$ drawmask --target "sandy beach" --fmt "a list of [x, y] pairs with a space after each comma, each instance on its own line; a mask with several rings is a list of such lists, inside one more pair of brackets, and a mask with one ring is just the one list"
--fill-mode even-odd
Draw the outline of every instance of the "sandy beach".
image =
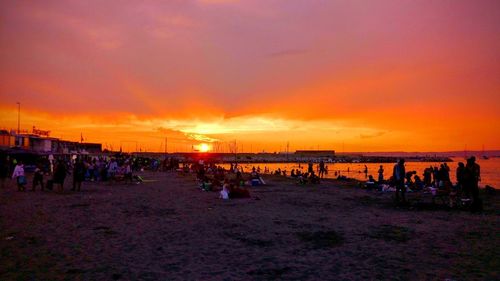
[[141, 175], [147, 180], [143, 183], [129, 185], [85, 182], [81, 193], [70, 192], [71, 178], [66, 181], [66, 191], [61, 194], [50, 192], [17, 192], [12, 184], [5, 189], [0, 190], [0, 280], [296, 280], [500, 280], [499, 234], [500, 224], [498, 197], [483, 195], [485, 211], [479, 214], [431, 206], [425, 197], [412, 207], [397, 207], [392, 204], [391, 194], [362, 190], [354, 183], [327, 180], [318, 185], [298, 186], [293, 179], [267, 175], [268, 186], [249, 187], [252, 199], [218, 200], [218, 192], [203, 192], [197, 187], [194, 175], [146, 172]]

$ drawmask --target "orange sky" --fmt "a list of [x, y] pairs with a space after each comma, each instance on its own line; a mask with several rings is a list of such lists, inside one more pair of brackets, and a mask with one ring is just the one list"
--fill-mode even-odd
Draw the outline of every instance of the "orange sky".
[[436, 151], [472, 149], [500, 149], [500, 2], [496, 1], [333, 1], [278, 1], [194, 0], [188, 1], [17, 1], [0, 3], [0, 128], [17, 128], [17, 102], [21, 102], [21, 127], [28, 130], [33, 126], [52, 131], [52, 136], [79, 141], [81, 133], [88, 142], [102, 142], [107, 148], [133, 150], [164, 151], [166, 136], [169, 152], [190, 151], [194, 145], [206, 142], [225, 151], [235, 139], [240, 151], [284, 151], [288, 141], [291, 150], [316, 148], [352, 151]]

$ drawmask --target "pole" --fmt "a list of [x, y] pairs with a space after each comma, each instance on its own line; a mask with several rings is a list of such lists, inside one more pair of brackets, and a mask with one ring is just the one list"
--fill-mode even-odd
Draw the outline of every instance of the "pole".
[[287, 163], [289, 160], [289, 141], [287, 141]]
[[18, 124], [17, 133], [20, 134], [20, 102], [17, 102], [18, 108]]

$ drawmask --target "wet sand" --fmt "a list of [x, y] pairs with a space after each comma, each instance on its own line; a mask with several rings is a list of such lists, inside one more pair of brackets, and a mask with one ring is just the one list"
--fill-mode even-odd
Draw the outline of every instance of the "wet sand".
[[[250, 187], [252, 199], [219, 200], [217, 192], [204, 192], [198, 189], [193, 176], [161, 173], [144, 173], [143, 177], [149, 181], [139, 185], [84, 183], [82, 192], [76, 193], [69, 191], [59, 194], [51, 192], [17, 192], [13, 186], [0, 190], [0, 280], [300, 280], [500, 280], [499, 234], [500, 225], [497, 196], [485, 197], [485, 213], [478, 214], [432, 207], [425, 197], [413, 208], [393, 206], [390, 194], [382, 194], [357, 188], [356, 184], [331, 180], [323, 182], [319, 185], [299, 186], [291, 179], [267, 176], [268, 186]], [[70, 178], [66, 184], [67, 191], [71, 183]]]

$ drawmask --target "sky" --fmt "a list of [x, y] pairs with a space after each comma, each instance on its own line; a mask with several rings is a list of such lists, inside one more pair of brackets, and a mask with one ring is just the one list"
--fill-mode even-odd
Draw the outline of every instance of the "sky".
[[500, 149], [500, 1], [422, 0], [363, 0], [271, 0], [71, 1], [20, 1], [0, 2], [0, 128], [17, 129], [19, 102], [21, 129], [30, 130], [34, 127], [51, 131], [51, 136], [77, 141], [98, 142], [110, 149], [153, 151], [191, 151], [203, 143], [209, 144], [213, 151], [223, 151], [270, 152], [301, 149], [332, 149], [338, 151], [432, 151]]

